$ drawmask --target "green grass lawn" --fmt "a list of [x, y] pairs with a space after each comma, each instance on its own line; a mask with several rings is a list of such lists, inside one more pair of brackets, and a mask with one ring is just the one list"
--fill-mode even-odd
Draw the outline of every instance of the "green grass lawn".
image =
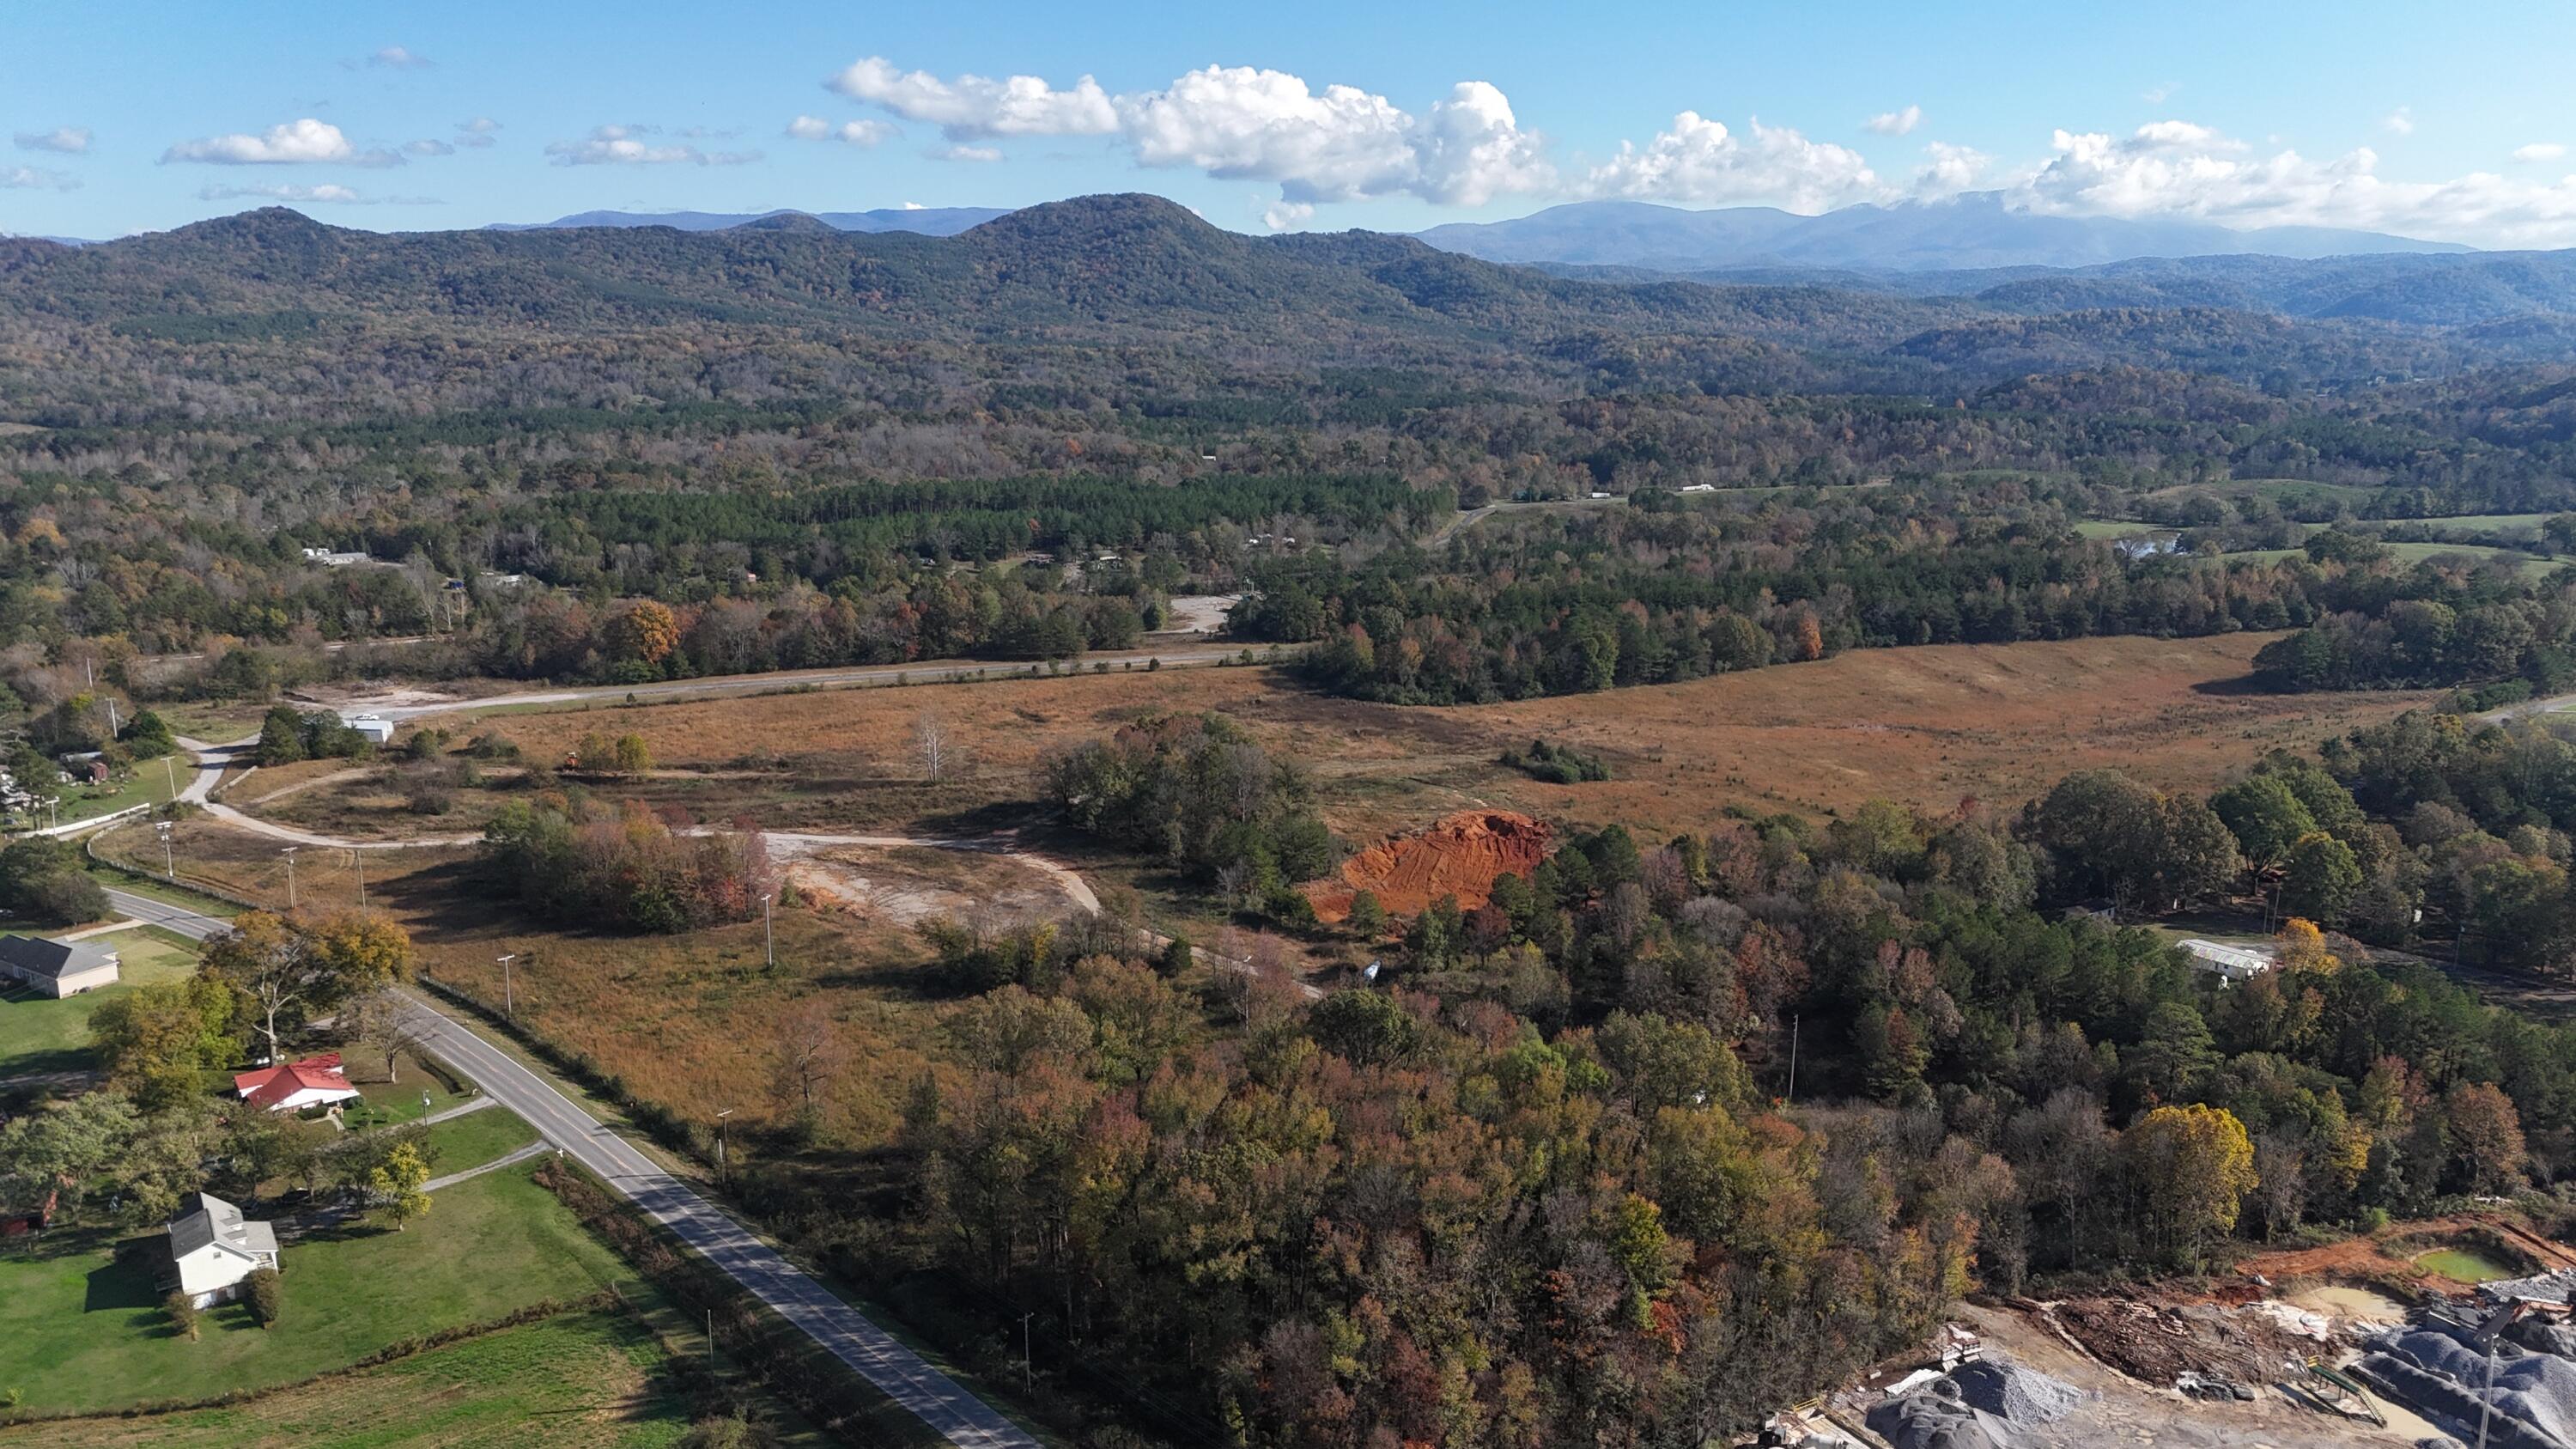
[[197, 958], [193, 943], [153, 928], [134, 928], [91, 939], [119, 951], [121, 977], [116, 985], [63, 999], [40, 998], [22, 989], [0, 999], [0, 1079], [36, 1073], [82, 1069], [92, 1064], [88, 1049], [88, 1019], [101, 1003], [129, 993], [139, 984], [184, 978], [194, 970]]
[[365, 1224], [286, 1244], [283, 1254], [284, 1311], [277, 1327], [260, 1330], [238, 1304], [207, 1312], [196, 1343], [174, 1335], [159, 1308], [155, 1263], [167, 1243], [158, 1233], [128, 1239], [121, 1254], [101, 1238], [56, 1233], [31, 1256], [22, 1248], [0, 1257], [0, 1386], [22, 1389], [29, 1410], [97, 1411], [148, 1400], [208, 1396], [230, 1389], [291, 1381], [348, 1364], [392, 1342], [442, 1328], [491, 1320], [542, 1299], [577, 1300], [613, 1283], [633, 1288], [633, 1276], [608, 1248], [585, 1233], [555, 1199], [518, 1170], [503, 1170], [436, 1194], [430, 1212], [401, 1233]]
[[2150, 534], [2176, 532], [2170, 527], [2132, 521], [2086, 519], [2075, 522], [2075, 530], [2080, 536], [2090, 539], [2106, 540]]
[[2386, 520], [2391, 524], [2417, 524], [2445, 531], [2474, 531], [2523, 530], [2536, 536], [2541, 525], [2555, 514], [2549, 513], [2520, 513], [2516, 514], [2493, 514], [2398, 520]]
[[490, 1106], [428, 1127], [430, 1145], [435, 1151], [433, 1175], [453, 1174], [489, 1162], [536, 1141], [539, 1134], [533, 1126], [506, 1108]]
[[[2483, 557], [2511, 552], [2493, 546], [2428, 542], [2399, 542], [2382, 544], [2399, 563], [2410, 564], [2444, 554]], [[2220, 556], [2221, 562], [2274, 561], [2305, 556], [2304, 549], [2269, 549], [2235, 552]], [[2561, 565], [2558, 561], [2525, 557], [2519, 571], [2522, 578], [2529, 579], [2543, 578]]]
[[454, 1094], [406, 1054], [399, 1062], [395, 1080], [390, 1082], [374, 1080], [383, 1073], [383, 1056], [362, 1046], [344, 1049], [343, 1066], [352, 1086], [361, 1092], [363, 1101], [344, 1109], [343, 1122], [352, 1129], [399, 1125], [470, 1101], [471, 1093]]
[[173, 755], [167, 768], [161, 760], [144, 761], [135, 766], [126, 778], [99, 786], [79, 785], [62, 786], [58, 811], [44, 813], [41, 824], [68, 823], [115, 812], [139, 804], [161, 804], [172, 798], [173, 784], [184, 791], [195, 771], [193, 756]]
[[630, 1316], [613, 1310], [569, 1313], [458, 1343], [357, 1373], [290, 1390], [256, 1403], [142, 1419], [105, 1419], [0, 1430], [0, 1445], [21, 1449], [249, 1449], [254, 1446], [327, 1443], [336, 1446], [564, 1445], [582, 1449], [650, 1449], [675, 1443], [689, 1428], [688, 1408], [653, 1377], [669, 1356], [665, 1346]]

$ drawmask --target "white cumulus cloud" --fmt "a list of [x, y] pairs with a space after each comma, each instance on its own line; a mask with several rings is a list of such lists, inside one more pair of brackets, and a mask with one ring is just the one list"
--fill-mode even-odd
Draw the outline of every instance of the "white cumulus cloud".
[[1594, 196], [1677, 202], [1708, 206], [1770, 201], [1795, 211], [1815, 212], [1884, 194], [1877, 177], [1860, 153], [1831, 143], [1813, 141], [1795, 130], [1752, 122], [1741, 139], [1721, 122], [1686, 110], [1644, 146], [1623, 142], [1616, 156], [1590, 173], [1585, 189]]
[[12, 141], [18, 149], [75, 155], [88, 153], [92, 143], [92, 133], [89, 129], [65, 126], [42, 132], [16, 132]]
[[967, 73], [950, 82], [921, 71], [901, 72], [883, 58], [866, 56], [826, 82], [828, 87], [853, 99], [884, 108], [905, 119], [938, 125], [951, 141], [967, 141], [1006, 136], [1107, 134], [1117, 129], [1118, 120], [1107, 93], [1089, 76], [1081, 77], [1071, 89], [1057, 90], [1040, 77], [1020, 75], [997, 80]]
[[379, 49], [367, 57], [366, 63], [374, 67], [396, 69], [425, 69], [434, 65], [433, 61], [400, 45], [391, 45]]
[[902, 134], [901, 129], [891, 123], [875, 120], [853, 120], [836, 125], [823, 118], [800, 114], [787, 125], [786, 134], [792, 138], [806, 140], [831, 140], [865, 149], [871, 149]]
[[1382, 96], [1343, 84], [1316, 88], [1299, 76], [1271, 69], [1211, 65], [1185, 74], [1162, 88], [1111, 96], [1089, 75], [1062, 89], [1041, 77], [933, 76], [869, 56], [825, 82], [829, 88], [908, 120], [937, 125], [949, 141], [960, 144], [1023, 136], [1116, 136], [1140, 165], [1195, 168], [1217, 178], [1276, 182], [1285, 201], [1298, 205], [1402, 194], [1444, 204], [1481, 205], [1499, 195], [1550, 189], [1558, 179], [1539, 135], [1521, 127], [1504, 92], [1485, 81], [1463, 82], [1418, 115]]
[[2008, 191], [2008, 203], [2048, 212], [2132, 217], [2183, 216], [2240, 228], [2291, 225], [2355, 228], [2482, 245], [2555, 247], [2576, 244], [2576, 177], [2545, 185], [2481, 172], [2437, 181], [2394, 181], [2378, 175], [2379, 156], [2367, 146], [2321, 161], [2285, 148], [2266, 155], [2206, 128], [2190, 128], [2204, 139], [2187, 142], [2167, 123], [2126, 136], [2058, 131], [2052, 157]]
[[341, 163], [370, 166], [399, 165], [401, 157], [383, 150], [358, 151], [337, 126], [308, 117], [270, 127], [264, 134], [234, 133], [175, 143], [166, 150], [160, 161], [237, 165]]
[[2411, 106], [2401, 105], [2382, 120], [2383, 127], [2393, 134], [2402, 136], [2414, 134], [2416, 123], [2412, 115]]
[[1910, 104], [1900, 110], [1883, 113], [1874, 116], [1864, 123], [1866, 129], [1876, 134], [1891, 136], [1906, 136], [1918, 127], [1923, 116], [1920, 105]]
[[762, 159], [759, 152], [708, 152], [687, 143], [662, 143], [645, 139], [651, 128], [614, 125], [597, 126], [589, 136], [579, 140], [551, 142], [544, 150], [560, 166], [601, 165], [731, 165], [748, 164]]
[[997, 147], [955, 143], [928, 149], [922, 153], [929, 159], [979, 164], [992, 164], [1001, 162], [1005, 156]]
[[2525, 163], [2535, 163], [2556, 160], [2564, 156], [2567, 150], [2564, 144], [2552, 142], [2536, 142], [2519, 147], [2512, 152], [2513, 160]]
[[1992, 166], [1993, 158], [1970, 147], [1935, 141], [1927, 144], [1924, 151], [1925, 163], [1915, 171], [1913, 191], [1917, 197], [1927, 199], [1954, 195], [1974, 188]]
[[487, 116], [478, 116], [467, 121], [458, 123], [455, 129], [458, 136], [456, 145], [475, 148], [488, 148], [497, 144], [497, 134], [502, 128], [498, 122]]

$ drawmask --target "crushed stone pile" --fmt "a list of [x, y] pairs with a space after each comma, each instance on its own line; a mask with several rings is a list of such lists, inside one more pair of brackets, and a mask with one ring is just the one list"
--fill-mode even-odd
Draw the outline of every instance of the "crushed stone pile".
[[2576, 1270], [2560, 1270], [2521, 1278], [2489, 1281], [2478, 1286], [2477, 1293], [2487, 1301], [2499, 1303], [2511, 1300], [2557, 1303], [2576, 1301]]
[[1913, 1393], [1882, 1404], [1867, 1417], [1869, 1427], [1899, 1449], [2041, 1449], [2058, 1442], [2058, 1437], [2035, 1432], [2077, 1410], [2089, 1397], [2073, 1386], [1996, 1354], [1961, 1367]]
[[2083, 1404], [2087, 1396], [2075, 1387], [1995, 1354], [1981, 1360], [1964, 1365], [1950, 1375], [1962, 1403], [2021, 1427], [2053, 1423]]
[[[2486, 1372], [2485, 1352], [2437, 1326], [2424, 1326], [2395, 1331], [2372, 1340], [2372, 1350], [2354, 1366], [2357, 1372], [2415, 1411], [2453, 1426], [2477, 1424]], [[2576, 1363], [2551, 1354], [2522, 1352], [2509, 1344], [2500, 1347], [2496, 1361], [2489, 1442], [2497, 1449], [2560, 1449], [2576, 1441]]]
[[2537, 1318], [2523, 1318], [2515, 1321], [2504, 1330], [2503, 1336], [2510, 1342], [2532, 1351], [2576, 1359], [2576, 1326]]
[[1385, 910], [1396, 915], [1418, 914], [1446, 895], [1455, 897], [1462, 910], [1486, 905], [1495, 880], [1506, 873], [1526, 877], [1549, 853], [1553, 833], [1547, 824], [1512, 811], [1475, 810], [1448, 815], [1424, 831], [1378, 843], [1345, 860], [1339, 880], [1308, 889], [1319, 919], [1334, 923], [1347, 918], [1357, 891], [1371, 891]]
[[1946, 1378], [1919, 1392], [1880, 1405], [1867, 1415], [1866, 1426], [1897, 1449], [2045, 1449], [2045, 1444], [2004, 1418], [1976, 1408], [1955, 1397], [1956, 1385]]

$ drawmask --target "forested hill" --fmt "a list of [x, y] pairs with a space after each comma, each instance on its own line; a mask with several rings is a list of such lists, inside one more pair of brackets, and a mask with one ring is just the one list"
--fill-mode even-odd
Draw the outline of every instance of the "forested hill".
[[[453, 396], [456, 376], [510, 374], [477, 400], [621, 405], [617, 376], [653, 373], [667, 354], [742, 356], [770, 391], [830, 394], [853, 355], [936, 348], [952, 371], [985, 376], [1041, 373], [1046, 386], [1102, 370], [1170, 383], [1251, 366], [1285, 374], [1364, 364], [1472, 374], [1480, 384], [1554, 393], [1657, 387], [1712, 392], [1855, 392], [1939, 395], [2036, 372], [2136, 363], [2212, 373], [2273, 387], [2326, 387], [2576, 356], [2552, 258], [2476, 282], [2477, 304], [2428, 304], [2407, 322], [2362, 315], [2289, 316], [2269, 302], [2287, 268], [2337, 263], [2268, 263], [2260, 290], [2224, 277], [2168, 284], [2150, 276], [2020, 277], [1981, 295], [1910, 296], [1843, 286], [1573, 281], [1368, 232], [1259, 238], [1227, 232], [1160, 198], [1121, 194], [1028, 207], [947, 238], [776, 223], [701, 233], [641, 226], [385, 235], [332, 228], [275, 208], [90, 247], [0, 240], [0, 339], [19, 344], [19, 361], [0, 360], [0, 420], [76, 426], [120, 394], [156, 411], [179, 389], [167, 375], [274, 378], [298, 366], [322, 372], [322, 392], [403, 391], [417, 375]], [[283, 405], [297, 413], [334, 410], [309, 389]]]

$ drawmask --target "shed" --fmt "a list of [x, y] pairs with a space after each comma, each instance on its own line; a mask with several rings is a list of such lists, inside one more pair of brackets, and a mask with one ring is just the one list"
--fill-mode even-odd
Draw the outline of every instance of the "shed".
[[342, 723], [365, 738], [371, 743], [380, 746], [390, 744], [395, 730], [394, 723], [370, 713], [342, 716]]
[[58, 941], [33, 936], [0, 936], [0, 970], [48, 996], [63, 998], [117, 983], [121, 961], [116, 951], [82, 941]]

